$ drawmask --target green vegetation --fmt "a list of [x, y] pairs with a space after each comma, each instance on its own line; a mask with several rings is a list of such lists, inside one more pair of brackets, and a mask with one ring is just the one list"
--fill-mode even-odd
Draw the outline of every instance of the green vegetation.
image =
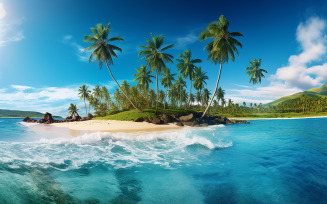
[[[118, 112], [114, 112], [110, 115], [103, 117], [97, 117], [94, 119], [101, 120], [112, 120], [129, 121], [134, 120], [141, 117], [146, 118], [152, 119], [156, 117], [155, 109], [146, 109], [141, 113], [137, 112], [139, 111], [134, 110]], [[158, 110], [157, 114], [163, 114], [163, 113], [167, 114], [180, 113], [185, 113], [187, 114], [195, 112], [192, 110], [185, 110], [171, 109], [167, 109], [165, 110]]]
[[327, 83], [324, 84], [324, 85], [318, 88], [315, 88], [311, 89], [301, 92], [288, 96], [283, 97], [272, 102], [267, 104], [268, 106], [270, 105], [274, 106], [278, 105], [282, 103], [287, 104], [292, 102], [292, 100], [300, 98], [304, 95], [308, 97], [316, 98], [320, 97], [324, 97], [327, 96]]
[[[26, 111], [12, 110], [0, 109], [0, 117], [5, 117], [12, 118], [10, 117], [17, 118], [23, 118], [27, 117], [36, 118], [43, 118], [44, 114], [39, 112], [30, 111]], [[62, 118], [59, 116], [52, 116], [55, 118]]]

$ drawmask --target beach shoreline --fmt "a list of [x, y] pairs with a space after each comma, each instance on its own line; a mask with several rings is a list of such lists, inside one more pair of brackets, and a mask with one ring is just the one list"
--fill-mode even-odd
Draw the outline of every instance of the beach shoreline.
[[327, 116], [309, 116], [307, 117], [290, 117], [286, 118], [288, 117], [271, 118], [252, 118], [254, 117], [250, 118], [252, 117], [248, 118], [244, 117], [245, 118], [240, 117], [228, 118], [232, 120], [234, 119], [239, 120], [266, 120], [273, 119], [271, 120], [282, 119], [303, 119], [318, 118], [327, 118]]
[[110, 132], [125, 132], [123, 133], [140, 132], [161, 131], [177, 129], [183, 128], [172, 123], [166, 124], [162, 124], [158, 125], [150, 123], [144, 122], [123, 121], [113, 120], [89, 120], [87, 121], [70, 122], [60, 123], [56, 123], [50, 124], [51, 126], [63, 128], [67, 128], [71, 130], [79, 131]]

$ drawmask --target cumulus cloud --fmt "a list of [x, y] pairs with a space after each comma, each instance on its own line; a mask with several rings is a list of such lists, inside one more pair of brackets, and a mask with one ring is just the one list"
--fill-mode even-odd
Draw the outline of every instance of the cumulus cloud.
[[315, 63], [319, 63], [324, 56], [326, 56], [326, 45], [327, 39], [325, 34], [326, 26], [326, 21], [317, 17], [309, 18], [305, 23], [300, 23], [297, 29], [297, 40], [300, 44], [302, 50], [301, 54], [289, 56], [289, 65], [277, 69], [276, 73], [273, 77], [278, 80], [282, 80], [288, 87], [295, 87], [303, 89], [307, 89], [313, 87], [321, 85], [323, 81], [327, 80], [327, 63], [317, 66], [310, 66], [310, 64]]
[[231, 98], [244, 97], [243, 99], [251, 98], [251, 100], [260, 100], [264, 102], [268, 100], [268, 102], [272, 101], [278, 98], [300, 92], [304, 90], [323, 85], [321, 84], [327, 80], [327, 63], [322, 61], [322, 59], [326, 59], [327, 47], [327, 38], [325, 33], [326, 29], [326, 20], [316, 17], [311, 17], [306, 21], [299, 24], [296, 33], [296, 37], [301, 49], [299, 54], [290, 56], [288, 61], [288, 65], [278, 68], [275, 74], [272, 74], [269, 78], [270, 82], [269, 86], [252, 89], [241, 89], [243, 90], [233, 89], [230, 90], [231, 94], [230, 95]]
[[21, 24], [21, 21], [15, 22], [11, 22], [6, 18], [7, 14], [3, 3], [0, 3], [0, 47], [6, 45], [11, 42], [16, 42], [22, 40], [24, 37], [23, 33], [21, 31], [17, 31], [16, 27]]

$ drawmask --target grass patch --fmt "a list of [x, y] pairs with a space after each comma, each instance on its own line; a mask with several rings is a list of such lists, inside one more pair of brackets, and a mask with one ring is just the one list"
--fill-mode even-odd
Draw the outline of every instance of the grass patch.
[[[143, 113], [140, 113], [136, 110], [124, 111], [106, 116], [104, 117], [96, 117], [93, 119], [100, 120], [110, 120], [129, 121], [134, 120], [141, 117], [146, 118], [152, 119], [156, 117], [157, 117], [155, 113], [155, 109], [145, 109]], [[177, 109], [168, 109], [164, 110], [160, 109], [159, 111], [158, 109], [158, 115], [165, 113], [166, 114], [172, 114], [176, 113], [187, 114], [195, 112], [193, 110]]]

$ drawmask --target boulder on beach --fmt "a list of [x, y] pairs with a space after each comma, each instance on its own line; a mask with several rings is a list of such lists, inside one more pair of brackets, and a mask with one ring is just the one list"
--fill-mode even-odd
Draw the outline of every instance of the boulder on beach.
[[144, 118], [142, 117], [140, 117], [136, 119], [135, 118], [134, 122], [143, 122], [144, 120]]
[[88, 113], [87, 116], [87, 120], [92, 120], [93, 116], [91, 113]]
[[155, 124], [163, 124], [164, 122], [159, 118], [153, 118], [152, 123]]
[[195, 118], [193, 113], [191, 113], [191, 114], [179, 117], [179, 120], [184, 122], [193, 120]]

